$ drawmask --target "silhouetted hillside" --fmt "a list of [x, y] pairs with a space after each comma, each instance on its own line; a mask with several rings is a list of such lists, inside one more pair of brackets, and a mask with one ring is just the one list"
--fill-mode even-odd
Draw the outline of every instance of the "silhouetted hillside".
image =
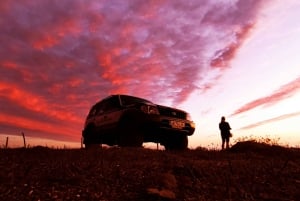
[[161, 200], [209, 201], [222, 200], [300, 200], [300, 149], [289, 149], [281, 147], [274, 147], [263, 144], [246, 142], [234, 145], [229, 151], [207, 151], [199, 149], [180, 152], [170, 152], [146, 149], [126, 148], [108, 148], [88, 150], [76, 149], [72, 150], [64, 149], [59, 150], [40, 147], [25, 149], [0, 149], [0, 200], [20, 200], [24, 201], [29, 200], [92, 200], [125, 201], [142, 200], [146, 201]]

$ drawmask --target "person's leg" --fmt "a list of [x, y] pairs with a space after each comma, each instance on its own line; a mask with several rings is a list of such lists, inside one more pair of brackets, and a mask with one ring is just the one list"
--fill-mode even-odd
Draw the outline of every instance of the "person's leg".
[[224, 150], [225, 139], [223, 135], [222, 138], [222, 150]]
[[226, 149], [229, 149], [229, 137], [227, 137], [226, 140]]

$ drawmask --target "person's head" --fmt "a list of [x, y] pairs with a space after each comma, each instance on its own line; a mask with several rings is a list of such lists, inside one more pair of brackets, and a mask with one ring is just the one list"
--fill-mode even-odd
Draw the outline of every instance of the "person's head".
[[225, 121], [225, 117], [223, 115], [221, 118], [222, 123], [223, 122]]

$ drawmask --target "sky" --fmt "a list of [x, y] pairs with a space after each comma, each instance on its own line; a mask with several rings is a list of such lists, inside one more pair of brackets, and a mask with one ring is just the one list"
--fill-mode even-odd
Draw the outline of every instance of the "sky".
[[4, 146], [7, 136], [21, 136], [22, 131], [28, 137], [27, 144], [80, 146], [81, 133], [86, 116], [91, 106], [101, 99], [111, 94], [127, 94], [145, 98], [155, 103], [179, 108], [189, 112], [196, 124], [196, 130], [193, 136], [189, 137], [189, 147], [217, 147], [220, 143], [220, 135], [218, 127], [221, 116], [225, 116], [232, 128], [233, 137], [230, 143], [247, 138], [271, 138], [289, 146], [300, 146], [300, 59], [299, 55], [300, 49], [300, 2], [296, 0], [153, 0], [146, 1], [136, 0], [21, 0], [0, 0], [0, 146]]

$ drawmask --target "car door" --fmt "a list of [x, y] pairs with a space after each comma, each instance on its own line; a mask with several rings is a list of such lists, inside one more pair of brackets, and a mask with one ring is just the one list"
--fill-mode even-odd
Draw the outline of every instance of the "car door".
[[103, 116], [104, 112], [103, 108], [104, 106], [103, 102], [98, 103], [95, 107], [95, 111], [94, 120], [93, 120], [97, 129], [97, 130], [101, 130], [104, 125], [105, 122], [103, 120]]
[[103, 103], [103, 108], [102, 129], [106, 131], [110, 131], [116, 128], [118, 122], [120, 117], [122, 108], [121, 108], [118, 97], [116, 96], [113, 97], [107, 100]]

